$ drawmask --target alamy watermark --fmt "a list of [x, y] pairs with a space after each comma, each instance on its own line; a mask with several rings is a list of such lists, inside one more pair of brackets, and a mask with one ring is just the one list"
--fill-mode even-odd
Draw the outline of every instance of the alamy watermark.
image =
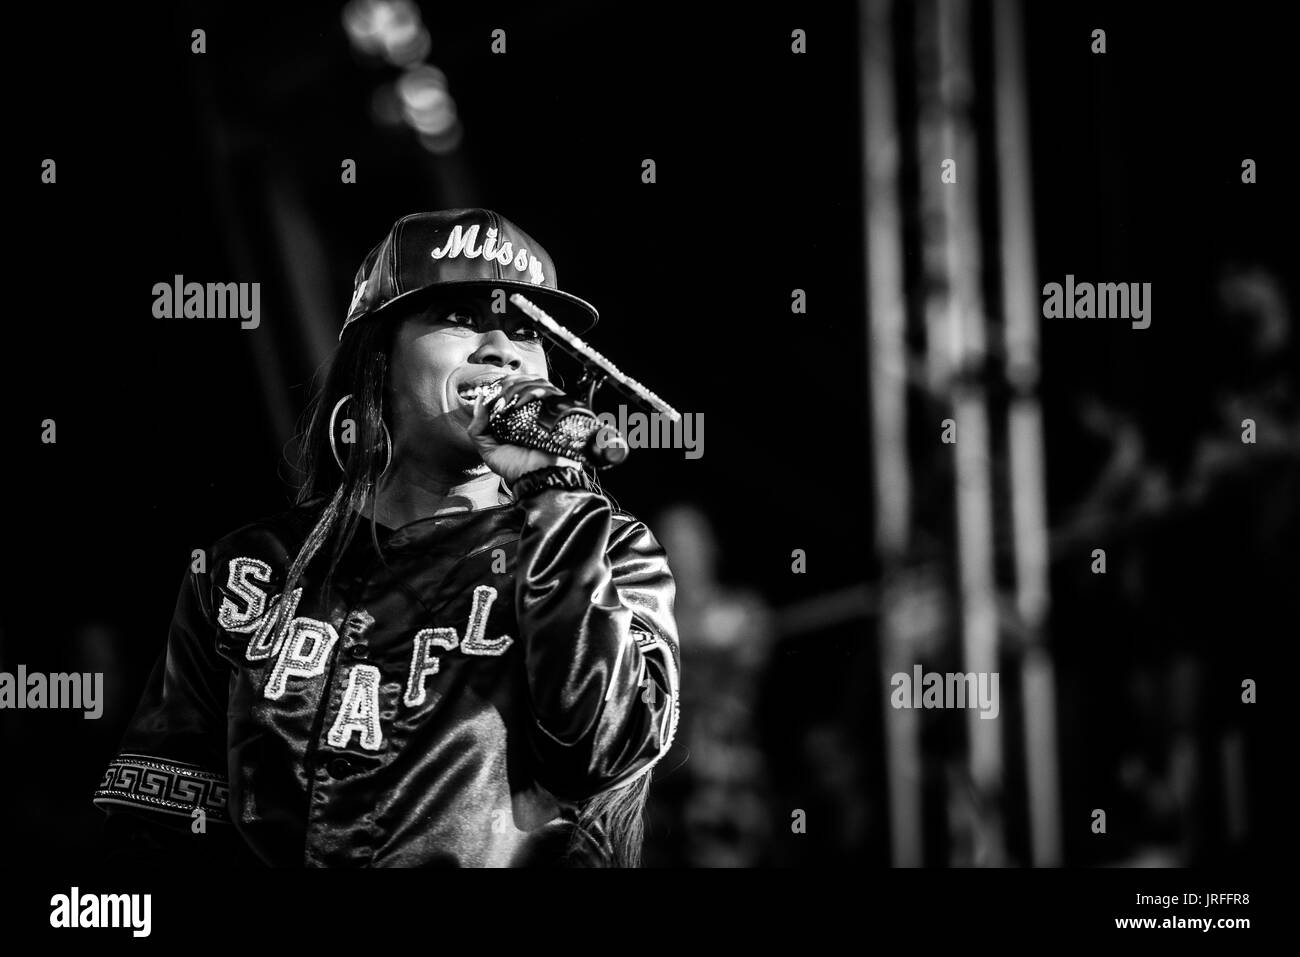
[[1043, 286], [1043, 318], [1116, 318], [1132, 320], [1131, 325], [1133, 329], [1147, 329], [1151, 323], [1151, 283], [1107, 283], [1075, 282], [1073, 274], [1067, 274], [1064, 284], [1051, 282]]
[[54, 928], [130, 928], [134, 937], [148, 937], [151, 932], [151, 893], [116, 894], [82, 894], [77, 886], [72, 886], [69, 894], [57, 894], [51, 897], [50, 925]]
[[16, 673], [0, 671], [0, 709], [64, 709], [83, 710], [85, 719], [92, 720], [100, 718], [103, 712], [103, 673], [57, 673], [48, 675], [38, 672], [28, 672], [25, 665], [19, 664]]
[[152, 291], [154, 296], [153, 311], [154, 318], [195, 318], [202, 319], [225, 318], [241, 318], [241, 328], [256, 329], [260, 323], [260, 282], [238, 282], [214, 283], [185, 282], [182, 275], [176, 274], [171, 282], [155, 282]]
[[895, 709], [924, 708], [928, 709], [979, 708], [981, 719], [995, 719], [999, 713], [999, 673], [978, 672], [954, 673], [922, 672], [922, 666], [917, 664], [910, 675], [904, 672], [895, 673], [890, 680], [892, 690], [890, 702]]
[[658, 449], [684, 449], [686, 459], [697, 459], [703, 456], [704, 432], [703, 413], [682, 413], [680, 420], [675, 422], [669, 417], [657, 412], [629, 411], [627, 404], [619, 404], [617, 416], [611, 412], [600, 412], [597, 417], [603, 425], [617, 430], [622, 438], [621, 442], [608, 440], [603, 432], [597, 438], [597, 445], [602, 448], [618, 445], [631, 449], [647, 448]]

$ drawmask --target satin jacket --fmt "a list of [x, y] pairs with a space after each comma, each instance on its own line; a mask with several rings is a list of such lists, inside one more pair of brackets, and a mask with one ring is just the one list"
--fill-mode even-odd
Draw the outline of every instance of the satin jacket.
[[[670, 746], [678, 722], [679, 646], [672, 610], [674, 584], [663, 550], [643, 522], [617, 511], [596, 491], [546, 489], [514, 504], [415, 521], [396, 530], [376, 526], [383, 559], [373, 549], [369, 518], [363, 518], [324, 598], [319, 592], [333, 543], [320, 548], [291, 597], [290, 625], [277, 643], [269, 624], [289, 567], [324, 505], [311, 502], [228, 534], [210, 549], [207, 570], [186, 573], [165, 647], [121, 746], [94, 797], [110, 817], [109, 833], [130, 841], [211, 848], [231, 826], [243, 852], [271, 866], [545, 866], [574, 826], [576, 802], [645, 775]], [[592, 833], [590, 864], [608, 860], [600, 833]]]

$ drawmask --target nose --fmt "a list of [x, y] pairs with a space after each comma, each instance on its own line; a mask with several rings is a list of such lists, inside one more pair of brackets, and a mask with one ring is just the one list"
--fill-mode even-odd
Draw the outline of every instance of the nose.
[[482, 333], [479, 345], [469, 358], [472, 363], [498, 366], [510, 372], [518, 372], [522, 366], [522, 358], [515, 344], [502, 329], [494, 329]]

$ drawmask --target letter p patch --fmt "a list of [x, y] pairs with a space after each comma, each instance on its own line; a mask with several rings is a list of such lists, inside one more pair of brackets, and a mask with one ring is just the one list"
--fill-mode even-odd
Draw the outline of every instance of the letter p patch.
[[288, 677], [308, 678], [321, 675], [334, 645], [339, 638], [332, 624], [309, 618], [295, 618], [291, 623], [288, 636], [284, 642], [264, 691], [265, 698], [277, 700], [285, 693]]

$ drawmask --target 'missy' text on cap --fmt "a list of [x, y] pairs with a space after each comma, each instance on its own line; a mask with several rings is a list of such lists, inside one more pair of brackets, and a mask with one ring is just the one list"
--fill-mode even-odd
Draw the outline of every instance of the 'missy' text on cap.
[[541, 261], [524, 247], [515, 252], [509, 239], [498, 246], [498, 231], [496, 227], [487, 227], [485, 240], [481, 247], [474, 247], [478, 237], [478, 223], [465, 229], [458, 223], [453, 227], [445, 245], [433, 248], [430, 254], [433, 259], [454, 258], [462, 255], [466, 258], [481, 258], [485, 260], [495, 260], [502, 265], [512, 265], [516, 270], [528, 273], [530, 282], [542, 283], [544, 278]]

